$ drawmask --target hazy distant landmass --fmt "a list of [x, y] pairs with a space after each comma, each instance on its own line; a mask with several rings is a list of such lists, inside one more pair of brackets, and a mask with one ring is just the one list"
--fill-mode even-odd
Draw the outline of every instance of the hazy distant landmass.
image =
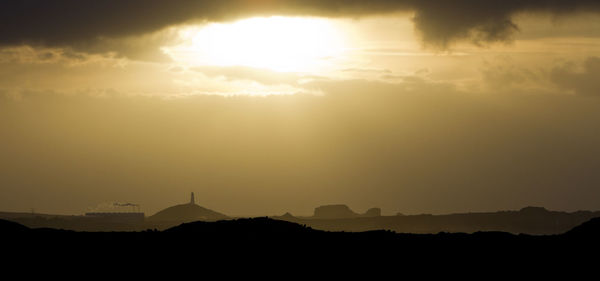
[[570, 213], [550, 211], [540, 207], [527, 207], [517, 211], [439, 215], [411, 215], [381, 216], [379, 208], [373, 208], [363, 214], [358, 214], [345, 205], [329, 205], [317, 207], [312, 216], [296, 217], [289, 213], [279, 217], [233, 218], [197, 205], [193, 199], [188, 203], [169, 207], [141, 221], [130, 220], [140, 213], [125, 213], [121, 222], [118, 213], [94, 213], [90, 216], [59, 216], [24, 213], [0, 213], [0, 231], [0, 237], [9, 242], [6, 246], [6, 254], [27, 259], [32, 254], [45, 256], [47, 260], [55, 260], [55, 253], [69, 253], [70, 257], [84, 258], [85, 263], [92, 259], [102, 263], [116, 258], [125, 264], [130, 264], [131, 260], [119, 258], [123, 255], [150, 262], [159, 260], [180, 264], [186, 261], [183, 254], [198, 250], [205, 262], [226, 261], [240, 264], [261, 263], [259, 257], [267, 255], [275, 262], [308, 261], [316, 265], [329, 266], [333, 264], [360, 261], [362, 265], [384, 261], [386, 256], [392, 256], [391, 261], [428, 267], [433, 264], [446, 265], [453, 263], [495, 267], [509, 261], [514, 265], [546, 264], [583, 257], [582, 251], [592, 252], [600, 237], [600, 212], [582, 211]]
[[[441, 215], [432, 215], [428, 214], [412, 215], [381, 216], [381, 209], [373, 208], [363, 214], [358, 214], [345, 205], [328, 205], [315, 208], [314, 216], [295, 216], [289, 213], [279, 216], [272, 216], [272, 218], [308, 226], [314, 229], [332, 231], [360, 232], [378, 230], [388, 230], [400, 233], [431, 234], [442, 232], [451, 232], [472, 233], [480, 231], [498, 231], [516, 234], [522, 233], [536, 235], [561, 234], [593, 218], [600, 217], [600, 212], [584, 211], [570, 212], [550, 211], [540, 207], [527, 207], [517, 211], [505, 211], [482, 213], [468, 213]], [[42, 214], [0, 212], [0, 218], [16, 222], [32, 228], [52, 228], [82, 231], [138, 231], [148, 229], [164, 230], [184, 223], [196, 221], [215, 221], [233, 219], [230, 216], [205, 208], [194, 203], [188, 203], [169, 207], [150, 216], [135, 222], [128, 220], [130, 216], [124, 216], [122, 221], [116, 220], [114, 216], [101, 217], [79, 216], [66, 216]]]
[[316, 207], [313, 217], [295, 217], [288, 213], [282, 216], [277, 216], [273, 218], [304, 224], [319, 229], [333, 231], [350, 231], [354, 232], [385, 229], [401, 233], [419, 233], [458, 232], [471, 233], [479, 231], [500, 231], [518, 234], [518, 233], [535, 234], [556, 234], [563, 233], [584, 222], [596, 217], [600, 217], [600, 212], [584, 211], [570, 212], [549, 211], [542, 207], [526, 207], [518, 211], [505, 211], [481, 213], [465, 213], [442, 215], [433, 215], [429, 214], [413, 215], [381, 216], [379, 212], [370, 210], [380, 210], [374, 207], [362, 215], [358, 215], [344, 205]]

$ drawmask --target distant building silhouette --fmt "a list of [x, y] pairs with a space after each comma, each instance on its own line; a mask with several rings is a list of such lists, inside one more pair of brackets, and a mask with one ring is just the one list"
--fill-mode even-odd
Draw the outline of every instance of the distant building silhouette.
[[193, 204], [191, 205], [195, 204], [195, 199], [194, 194], [192, 191], [191, 194], [190, 204]]

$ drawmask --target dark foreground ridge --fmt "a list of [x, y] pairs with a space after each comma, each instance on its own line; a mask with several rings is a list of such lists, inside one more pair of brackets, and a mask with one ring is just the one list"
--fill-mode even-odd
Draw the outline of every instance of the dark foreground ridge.
[[328, 231], [314, 229], [308, 226], [292, 222], [264, 217], [216, 221], [212, 222], [201, 221], [186, 223], [161, 231], [148, 229], [144, 231], [116, 232], [81, 232], [69, 230], [46, 228], [29, 228], [17, 223], [5, 220], [0, 220], [0, 235], [8, 238], [17, 243], [24, 243], [51, 239], [68, 243], [77, 240], [96, 243], [108, 238], [113, 243], [128, 241], [130, 237], [141, 238], [145, 241], [175, 243], [194, 240], [208, 243], [242, 244], [252, 242], [273, 242], [295, 244], [317, 244], [326, 243], [330, 244], [355, 243], [359, 245], [364, 242], [370, 245], [383, 244], [390, 246], [401, 244], [408, 247], [410, 243], [426, 242], [431, 243], [481, 243], [500, 244], [508, 242], [518, 244], [534, 244], [550, 242], [556, 245], [568, 242], [600, 242], [600, 218], [594, 218], [580, 225], [565, 233], [557, 235], [541, 235], [513, 234], [505, 232], [491, 231], [481, 231], [469, 234], [441, 232], [436, 234], [422, 234], [398, 233], [387, 230], [376, 230], [360, 232]]
[[133, 264], [155, 264], [156, 268], [204, 265], [218, 266], [245, 265], [260, 269], [266, 265], [298, 270], [296, 266], [302, 264], [308, 268], [320, 267], [331, 270], [333, 265], [355, 265], [364, 269], [366, 265], [380, 267], [384, 264], [391, 269], [398, 265], [429, 268], [443, 266], [447, 268], [477, 267], [478, 269], [513, 270], [517, 268], [534, 269], [533, 264], [547, 266], [563, 266], [567, 263], [583, 263], [591, 261], [587, 257], [596, 255], [600, 244], [600, 218], [593, 219], [565, 233], [557, 235], [532, 235], [495, 232], [417, 234], [401, 233], [385, 230], [350, 232], [317, 230], [307, 226], [292, 222], [262, 217], [209, 222], [201, 221], [182, 224], [162, 231], [154, 230], [123, 232], [81, 232], [48, 228], [29, 228], [14, 222], [0, 220], [0, 237], [3, 244], [3, 254], [17, 261], [29, 260], [32, 256], [37, 261], [83, 266], [93, 265], [108, 268], [119, 266], [129, 267]]
[[276, 239], [280, 237], [299, 236], [321, 237], [332, 236], [337, 238], [341, 236], [349, 237], [353, 236], [358, 237], [367, 236], [380, 237], [387, 237], [395, 239], [412, 238], [429, 238], [468, 237], [525, 238], [529, 239], [542, 238], [569, 239], [573, 238], [582, 239], [600, 239], [600, 218], [594, 218], [562, 234], [554, 235], [541, 235], [515, 234], [498, 231], [480, 231], [470, 234], [441, 232], [437, 234], [421, 234], [399, 233], [387, 230], [376, 230], [356, 232], [315, 230], [309, 226], [293, 222], [265, 217], [257, 217], [215, 221], [199, 221], [186, 223], [161, 231], [154, 229], [149, 229], [142, 231], [122, 231], [100, 232], [81, 231], [47, 228], [30, 228], [13, 221], [0, 219], [0, 234], [12, 236], [17, 234], [24, 235], [73, 235], [110, 234], [114, 235], [149, 234], [180, 235], [213, 236], [223, 240], [231, 238], [255, 240], [268, 239]]

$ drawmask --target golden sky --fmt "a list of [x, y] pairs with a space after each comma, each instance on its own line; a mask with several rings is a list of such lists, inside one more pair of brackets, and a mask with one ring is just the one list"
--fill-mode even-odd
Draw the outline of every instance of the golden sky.
[[30, 211], [71, 214], [81, 213], [105, 201], [137, 202], [150, 214], [167, 206], [185, 202], [189, 192], [196, 192], [198, 204], [232, 215], [310, 214], [317, 205], [344, 203], [360, 213], [371, 207], [381, 207], [384, 214], [439, 213], [517, 209], [531, 204], [559, 210], [599, 209], [600, 116], [600, 3], [591, 0], [459, 1], [377, 0], [373, 1], [251, 0], [148, 0], [90, 1], [54, 0], [0, 1], [0, 211]]

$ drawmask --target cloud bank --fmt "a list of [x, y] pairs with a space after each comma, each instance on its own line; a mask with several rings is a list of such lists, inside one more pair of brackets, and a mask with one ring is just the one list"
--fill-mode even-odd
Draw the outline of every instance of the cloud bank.
[[[269, 1], [233, 0], [210, 1], [206, 0], [107, 0], [103, 1], [85, 0], [0, 0], [0, 45], [35, 45], [75, 47], [95, 51], [104, 50], [96, 46], [108, 38], [123, 38], [142, 35], [158, 31], [167, 27], [192, 21], [207, 21], [216, 22], [254, 16], [285, 15], [300, 16], [355, 17], [402, 12], [414, 13], [414, 25], [426, 44], [445, 47], [457, 40], [468, 39], [478, 43], [483, 43], [508, 40], [519, 28], [512, 18], [518, 13], [547, 13], [558, 16], [581, 12], [600, 13], [600, 2], [593, 0], [496, 0], [490, 1], [468, 0], [376, 0], [368, 1], [346, 0], [273, 0]], [[106, 48], [119, 49], [117, 45], [113, 44]]]

